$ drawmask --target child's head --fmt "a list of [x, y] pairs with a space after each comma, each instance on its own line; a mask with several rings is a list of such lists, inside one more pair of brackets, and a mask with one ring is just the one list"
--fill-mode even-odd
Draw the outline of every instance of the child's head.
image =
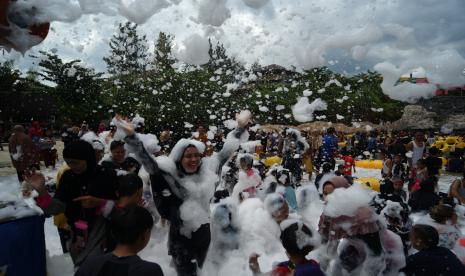
[[127, 174], [118, 176], [118, 188], [117, 193], [118, 201], [124, 205], [134, 204], [138, 204], [142, 198], [143, 188], [143, 184], [142, 180], [138, 175], [131, 173]]
[[288, 218], [289, 214], [289, 207], [286, 201], [283, 196], [277, 193], [274, 193], [267, 195], [264, 202], [266, 210], [268, 211], [274, 220], [278, 223], [279, 223]]
[[344, 165], [343, 164], [339, 164], [337, 167], [337, 171], [341, 173], [345, 172], [344, 171]]
[[243, 156], [239, 159], [240, 164], [240, 168], [244, 170], [248, 170], [252, 168], [253, 166], [253, 157], [250, 155], [247, 154]]
[[330, 194], [335, 190], [335, 186], [332, 182], [328, 181], [324, 183], [322, 188], [323, 194], [324, 199], [326, 200], [326, 197]]
[[322, 169], [323, 173], [329, 173], [331, 171], [332, 167], [330, 163], [325, 163], [322, 165]]
[[393, 187], [394, 190], [399, 191], [403, 190], [404, 182], [402, 179], [403, 178], [397, 177], [393, 177], [391, 180]]
[[[286, 220], [281, 223], [281, 227], [282, 231], [280, 237], [283, 246], [290, 258], [294, 257], [305, 258], [306, 255], [314, 249], [316, 243], [314, 235], [308, 226], [299, 221], [292, 222], [291, 220]], [[287, 223], [291, 223], [290, 225]]]
[[150, 239], [150, 234], [154, 223], [151, 213], [144, 208], [137, 205], [129, 205], [112, 216], [111, 225], [111, 233], [116, 241], [117, 245], [124, 245], [131, 246], [138, 252], [144, 249]]
[[124, 161], [126, 154], [125, 148], [124, 147], [125, 143], [121, 141], [119, 141], [113, 140], [110, 145], [110, 149], [112, 157], [113, 160], [119, 163], [121, 163]]
[[427, 225], [418, 224], [413, 226], [411, 231], [410, 234], [410, 240], [412, 244], [412, 245], [415, 249], [420, 250], [430, 248], [437, 246], [437, 245], [439, 241], [439, 235], [437, 231], [434, 227]]
[[435, 206], [431, 208], [430, 213], [431, 218], [437, 222], [441, 224], [445, 224], [448, 220], [449, 221], [453, 224], [457, 224], [457, 216], [453, 207], [444, 204], [440, 204]]

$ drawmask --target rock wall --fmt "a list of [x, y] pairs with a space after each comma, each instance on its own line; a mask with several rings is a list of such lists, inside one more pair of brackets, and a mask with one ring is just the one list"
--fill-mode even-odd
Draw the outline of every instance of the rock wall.
[[[435, 106], [427, 110], [423, 105], [407, 105], [404, 109], [402, 118], [392, 124], [393, 129], [439, 129], [443, 126], [446, 126], [455, 130], [465, 130], [465, 100], [463, 101], [458, 101], [453, 103], [455, 107], [447, 107], [444, 100], [438, 103], [431, 103]], [[439, 112], [429, 111], [430, 110], [435, 110], [440, 107]]]
[[461, 115], [465, 114], [465, 97], [459, 96], [440, 96], [427, 99], [423, 99], [415, 104], [423, 106], [426, 110], [437, 113], [440, 116]]

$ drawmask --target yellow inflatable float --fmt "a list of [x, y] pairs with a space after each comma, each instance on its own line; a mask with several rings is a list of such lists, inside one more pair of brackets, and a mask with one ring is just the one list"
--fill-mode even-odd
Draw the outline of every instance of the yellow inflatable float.
[[443, 153], [448, 153], [451, 149], [451, 148], [455, 146], [451, 145], [448, 144], [446, 142], [441, 150]]
[[445, 141], [448, 145], [455, 145], [458, 141], [457, 137], [452, 136], [448, 136]]
[[465, 148], [465, 143], [463, 137], [457, 136], [449, 136], [445, 137], [438, 137], [437, 136], [436, 141], [432, 146], [432, 147], [436, 147], [444, 153], [448, 153], [449, 151], [453, 151], [458, 148], [458, 149], [462, 149]]
[[266, 167], [270, 167], [275, 164], [281, 164], [281, 160], [282, 161], [280, 157], [276, 156], [273, 156], [266, 158], [264, 162], [264, 163]]
[[465, 147], [465, 142], [460, 142], [456, 144], [455, 147], [456, 148], [460, 149], [464, 149]]
[[356, 160], [355, 163], [356, 167], [364, 168], [369, 169], [382, 169], [382, 160]]
[[355, 179], [353, 181], [361, 184], [375, 191], [380, 192], [380, 180], [376, 178], [372, 177], [363, 177]]

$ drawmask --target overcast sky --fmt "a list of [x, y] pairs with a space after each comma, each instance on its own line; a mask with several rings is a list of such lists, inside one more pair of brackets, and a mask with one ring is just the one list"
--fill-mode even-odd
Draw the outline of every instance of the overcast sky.
[[[459, 0], [290, 0], [101, 0], [70, 0], [65, 4], [66, 0], [29, 0], [42, 4], [42, 9], [48, 9], [47, 14], [53, 20], [50, 33], [45, 41], [22, 56], [15, 52], [0, 56], [1, 59], [15, 59], [20, 68], [26, 69], [34, 66], [29, 54], [36, 54], [38, 50], [55, 50], [64, 59], [79, 59], [101, 71], [105, 71], [105, 64], [102, 59], [109, 51], [108, 43], [118, 24], [130, 18], [139, 22], [141, 34], [146, 34], [151, 46], [158, 33], [162, 31], [175, 35], [176, 54], [186, 61], [201, 62], [206, 50], [205, 45], [208, 38], [224, 43], [230, 54], [245, 62], [258, 61], [264, 65], [276, 63], [286, 66], [294, 65], [303, 68], [326, 65], [341, 72], [351, 73], [372, 68], [379, 63], [387, 63], [400, 70], [408, 70], [416, 66], [428, 67], [429, 57], [443, 54], [449, 58], [436, 61], [441, 64], [453, 58], [456, 62], [454, 69], [464, 68], [465, 46], [465, 0]], [[454, 81], [464, 81], [460, 69]]]

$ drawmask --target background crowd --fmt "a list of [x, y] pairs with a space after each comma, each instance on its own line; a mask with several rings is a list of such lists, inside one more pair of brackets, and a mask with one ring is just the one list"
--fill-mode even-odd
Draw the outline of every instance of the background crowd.
[[[103, 122], [94, 130], [84, 121], [78, 126], [64, 126], [59, 133], [64, 144], [63, 157], [66, 163], [59, 170], [56, 180], [48, 180], [38, 172], [42, 166], [55, 168], [58, 157], [54, 132], [35, 121], [26, 131], [22, 125], [15, 126], [9, 139], [9, 151], [24, 193], [34, 188], [40, 194], [35, 200], [47, 215], [54, 215], [64, 252], [70, 252], [78, 275], [108, 275], [94, 272], [114, 273], [113, 263], [126, 267], [131, 275], [163, 275], [160, 266], [140, 259], [136, 254], [147, 245], [153, 225], [159, 222], [170, 227], [168, 248], [178, 275], [196, 275], [210, 252], [219, 244], [215, 237], [215, 216], [223, 217], [219, 234], [229, 237], [240, 231], [234, 221], [230, 199], [239, 205], [250, 199], [261, 199], [270, 216], [282, 229], [278, 236], [290, 259], [273, 268], [273, 275], [321, 275], [325, 272], [331, 275], [367, 273], [371, 275], [396, 275], [400, 269], [408, 275], [420, 275], [425, 271], [435, 271], [436, 275], [464, 275], [464, 260], [459, 250], [464, 241], [460, 228], [465, 224], [465, 177], [463, 137], [456, 136], [445, 151], [444, 145], [448, 140], [438, 133], [417, 131], [386, 132], [374, 130], [352, 133], [339, 133], [329, 125], [324, 134], [286, 127], [278, 130], [251, 126], [250, 115], [241, 113], [234, 129], [199, 126], [189, 139], [172, 140], [172, 132], [167, 128], [157, 136], [146, 134], [144, 119], [137, 116], [130, 121], [118, 117], [107, 124]], [[366, 185], [371, 192], [368, 202], [358, 204], [352, 212], [342, 214], [329, 210], [338, 196], [358, 192], [359, 185]], [[379, 171], [378, 181], [356, 179], [357, 161], [372, 162]], [[457, 179], [448, 184], [448, 192], [439, 191], [438, 183], [444, 172], [457, 173]], [[315, 218], [308, 219], [308, 207], [322, 206], [316, 228], [311, 225]], [[257, 255], [252, 255], [248, 263], [253, 273], [261, 273]], [[233, 250], [241, 245], [228, 241], [220, 245], [222, 251]], [[313, 260], [305, 257], [312, 251], [319, 252]], [[209, 205], [216, 203], [211, 219]], [[191, 215], [185, 208], [197, 209]], [[316, 236], [321, 237], [321, 243], [313, 241]], [[372, 259], [378, 260], [377, 265], [369, 264]], [[414, 222], [417, 213], [423, 216]], [[192, 189], [190, 182], [199, 186]]]

